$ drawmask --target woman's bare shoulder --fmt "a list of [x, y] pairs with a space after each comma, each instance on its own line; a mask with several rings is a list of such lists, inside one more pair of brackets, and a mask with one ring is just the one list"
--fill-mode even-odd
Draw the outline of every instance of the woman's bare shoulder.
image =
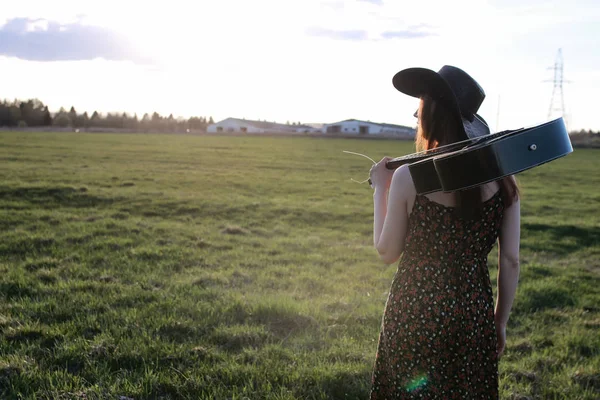
[[492, 181], [481, 186], [481, 195], [482, 199], [484, 202], [493, 197], [500, 189], [500, 185], [497, 181]]
[[416, 191], [413, 180], [408, 167], [408, 164], [405, 164], [396, 169], [392, 179], [392, 183], [394, 190], [398, 190], [402, 192], [403, 197], [416, 195]]

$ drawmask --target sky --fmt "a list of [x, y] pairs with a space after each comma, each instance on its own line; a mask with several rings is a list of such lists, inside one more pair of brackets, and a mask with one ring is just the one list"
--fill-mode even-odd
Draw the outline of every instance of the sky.
[[405, 68], [422, 67], [437, 71], [445, 64], [465, 69], [483, 88], [487, 96], [478, 112], [494, 131], [531, 126], [562, 116], [558, 109], [549, 114], [550, 108], [560, 108], [560, 97], [556, 92], [556, 107], [551, 107], [555, 63], [560, 48], [564, 62], [563, 94], [568, 128], [600, 130], [600, 114], [595, 107], [600, 88], [600, 2], [596, 0], [555, 1], [551, 0], [426, 0], [412, 1], [390, 0], [210, 0], [188, 1], [41, 0], [3, 3], [0, 18], [0, 68], [5, 78], [0, 88], [0, 98], [39, 98], [53, 110], [74, 105], [78, 111], [146, 113], [155, 111], [182, 117], [211, 115], [216, 121], [232, 117], [282, 122], [329, 123], [351, 118], [415, 126], [414, 114], [418, 100], [398, 92], [392, 85], [392, 75]]

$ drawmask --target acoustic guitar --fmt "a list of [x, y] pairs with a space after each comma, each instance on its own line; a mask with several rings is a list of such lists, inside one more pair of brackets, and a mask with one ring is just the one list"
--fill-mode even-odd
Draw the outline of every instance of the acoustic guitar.
[[563, 118], [558, 119], [533, 127], [504, 131], [444, 146], [438, 148], [393, 159], [386, 163], [387, 169], [395, 169], [404, 164], [409, 164], [409, 170], [418, 194], [425, 194], [438, 191], [450, 192], [470, 188], [533, 168], [571, 153], [573, 149]]

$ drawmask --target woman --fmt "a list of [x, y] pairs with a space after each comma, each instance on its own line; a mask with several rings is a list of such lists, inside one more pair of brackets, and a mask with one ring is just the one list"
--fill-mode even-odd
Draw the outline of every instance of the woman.
[[[418, 196], [406, 164], [392, 172], [384, 167], [389, 158], [385, 157], [371, 169], [371, 179], [374, 190], [374, 244], [382, 260], [387, 264], [394, 263], [402, 256], [392, 283], [384, 313], [373, 375], [371, 399], [498, 399], [498, 360], [505, 348], [507, 322], [517, 286], [519, 266], [520, 207], [518, 189], [512, 176], [471, 189], [453, 193], [439, 192]], [[475, 113], [485, 96], [480, 86], [467, 74], [458, 68], [446, 66], [437, 73], [423, 68], [400, 71], [394, 78], [394, 86], [404, 93], [420, 98], [416, 140], [417, 150], [424, 150], [489, 133], [488, 125]], [[498, 278], [498, 293], [495, 311], [486, 258], [497, 239], [499, 247]]]

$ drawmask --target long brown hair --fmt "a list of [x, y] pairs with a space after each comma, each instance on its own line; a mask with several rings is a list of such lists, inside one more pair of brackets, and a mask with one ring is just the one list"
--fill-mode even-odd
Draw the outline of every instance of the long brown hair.
[[[462, 138], [460, 133], [461, 129], [459, 124], [462, 124], [461, 119], [448, 110], [444, 103], [439, 102], [427, 95], [422, 95], [418, 113], [419, 122], [415, 139], [417, 151], [429, 150], [441, 146], [460, 141]], [[482, 202], [481, 186], [473, 188], [462, 190], [455, 192], [457, 205], [462, 216], [469, 218], [477, 216], [481, 210]], [[510, 206], [519, 196], [519, 190], [515, 178], [511, 176], [498, 180], [504, 205], [506, 207]]]

